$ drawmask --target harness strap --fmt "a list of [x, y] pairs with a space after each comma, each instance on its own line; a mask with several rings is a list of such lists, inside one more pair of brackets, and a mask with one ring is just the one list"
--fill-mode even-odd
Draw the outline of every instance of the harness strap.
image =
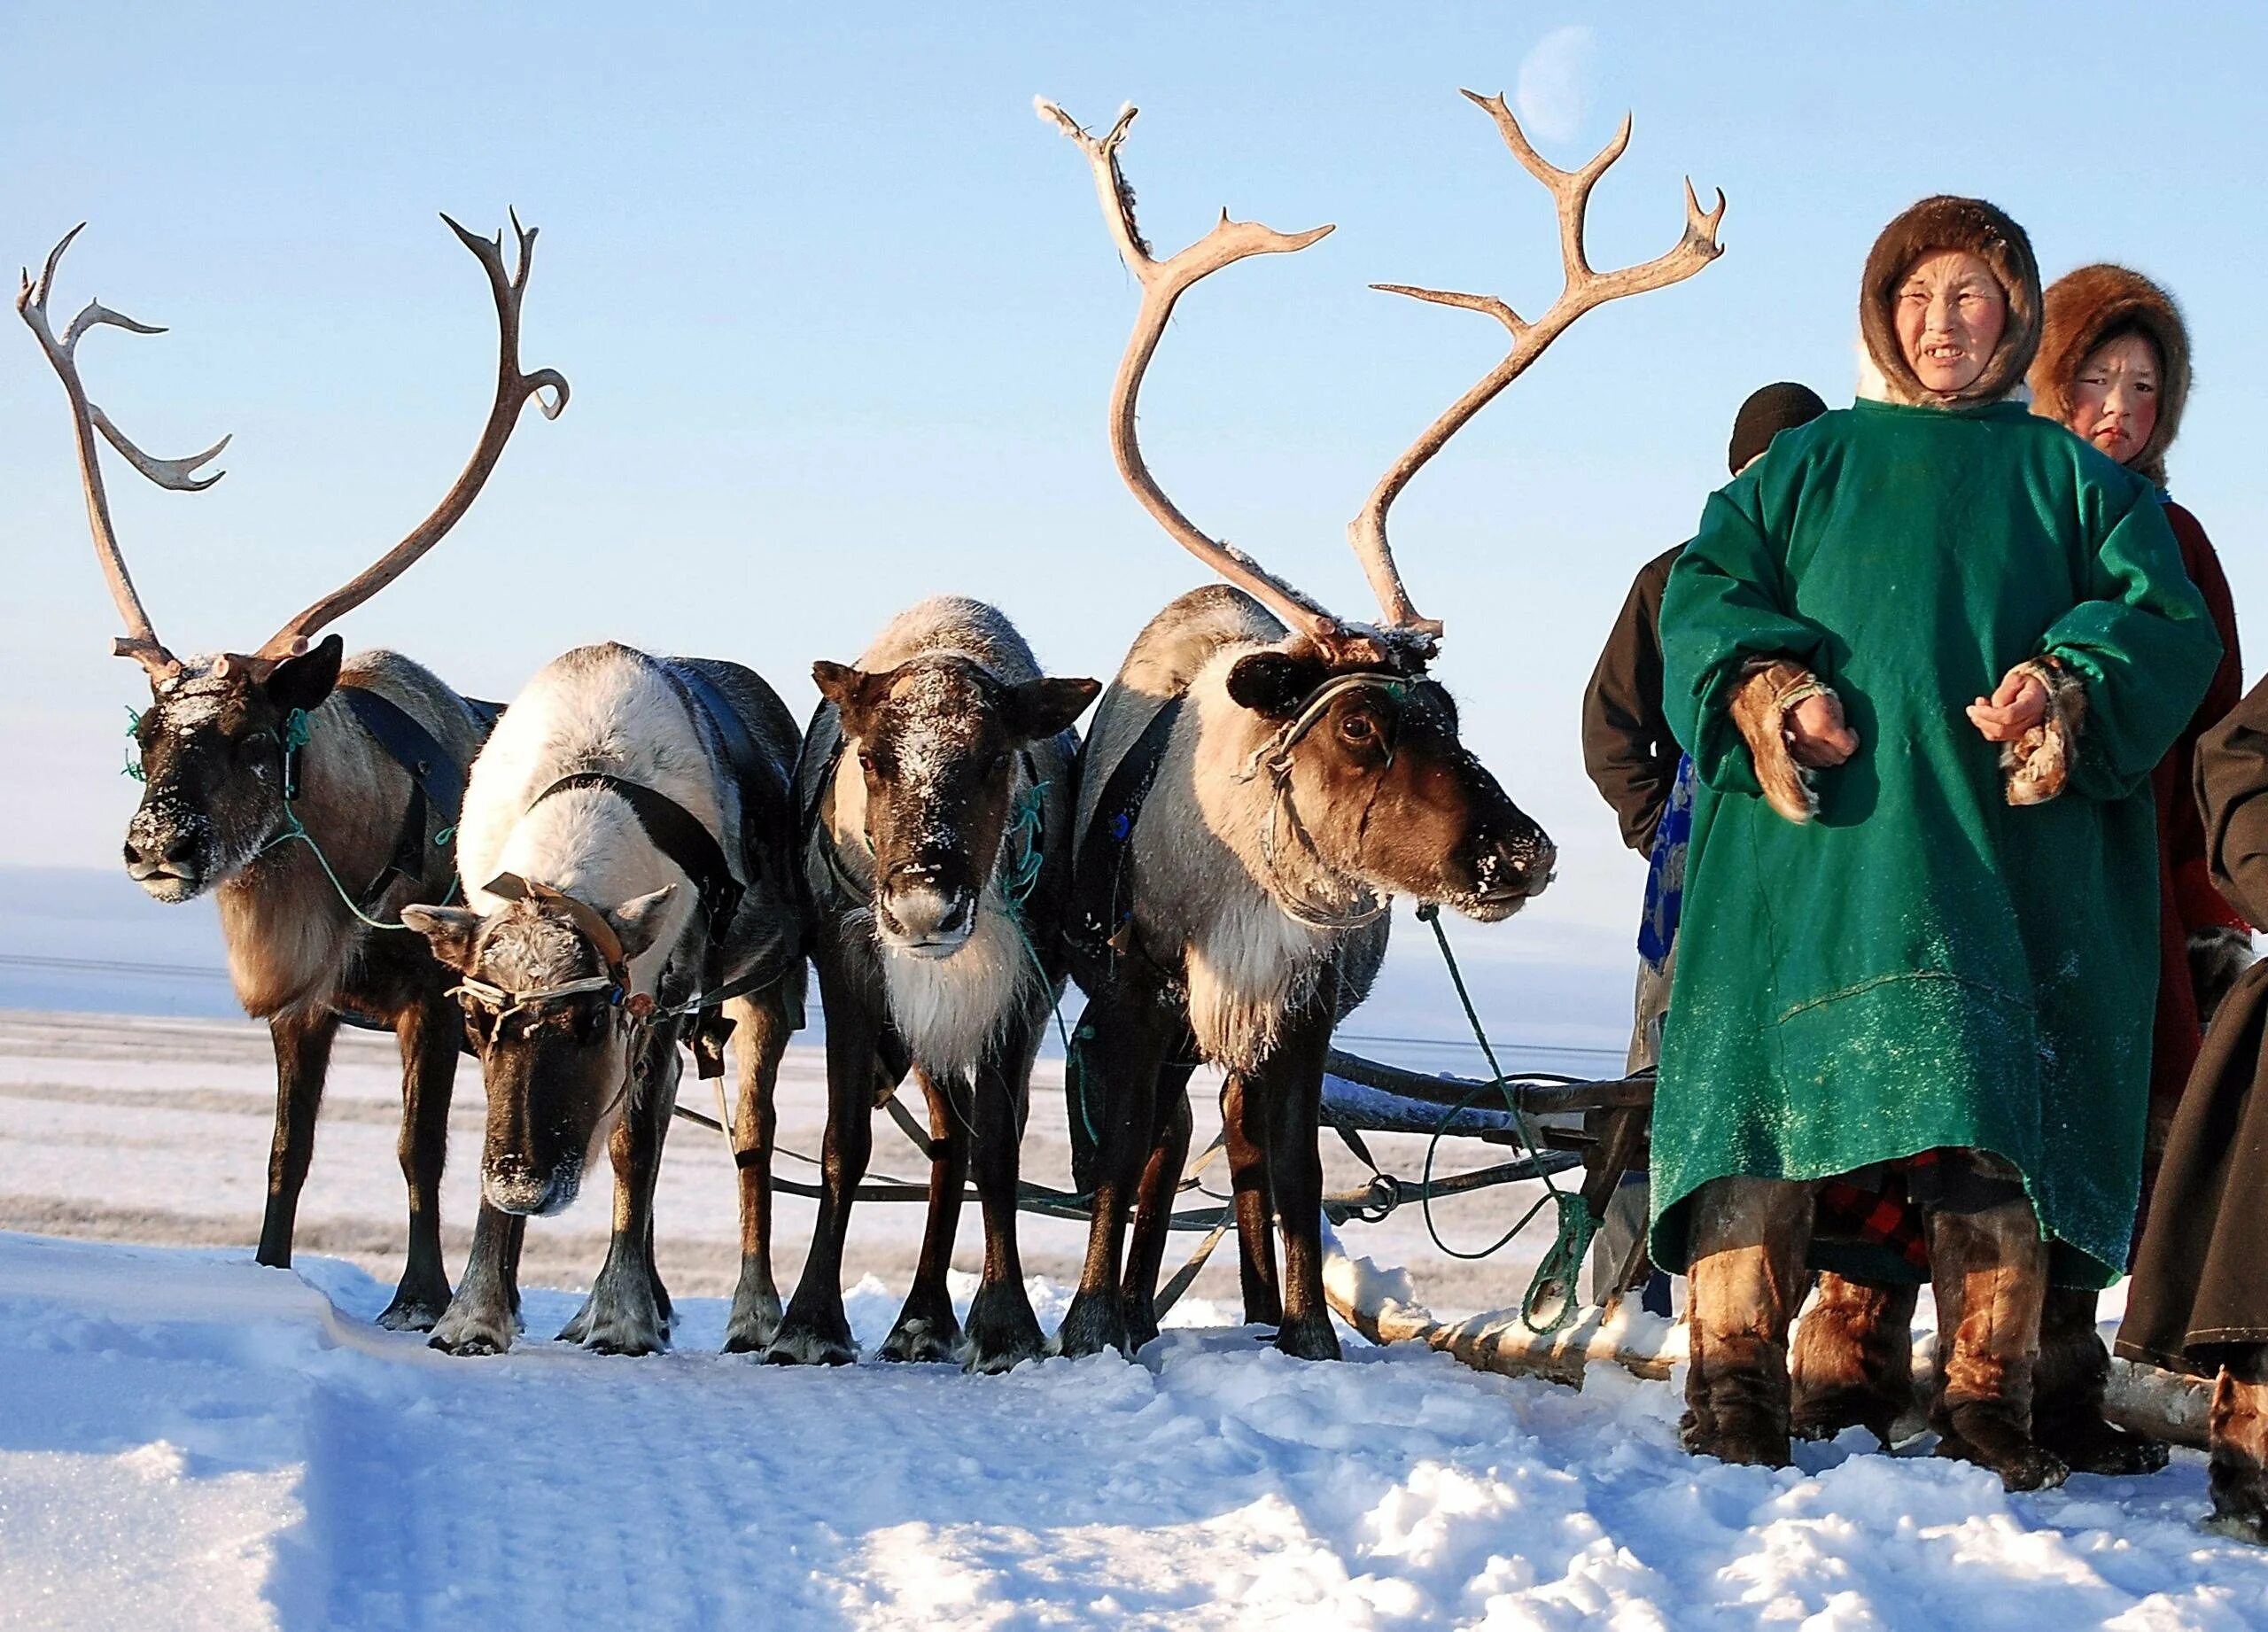
[[674, 801], [647, 786], [602, 772], [582, 772], [558, 779], [530, 802], [530, 808], [561, 792], [584, 789], [607, 791], [623, 799], [653, 843], [695, 883], [705, 924], [712, 940], [719, 940], [737, 910], [745, 888], [731, 871], [721, 844], [704, 825]]
[[[1186, 701], [1178, 695], [1164, 703], [1106, 781], [1086, 828], [1076, 836], [1065, 936], [1083, 985], [1108, 979], [1124, 952], [1139, 949], [1131, 933], [1133, 882], [1129, 861], [1134, 828], [1156, 781], [1176, 722]], [[1177, 977], [1161, 968], [1170, 983]]]
[[[452, 848], [466, 783], [466, 773], [444, 744], [414, 716], [378, 691], [364, 687], [342, 683], [335, 690], [358, 724], [410, 778], [412, 786], [392, 854], [357, 903], [367, 913], [373, 912], [396, 880], [421, 882], [428, 865], [428, 827], [434, 826], [433, 847], [446, 851]], [[484, 735], [493, 721], [482, 720]]]

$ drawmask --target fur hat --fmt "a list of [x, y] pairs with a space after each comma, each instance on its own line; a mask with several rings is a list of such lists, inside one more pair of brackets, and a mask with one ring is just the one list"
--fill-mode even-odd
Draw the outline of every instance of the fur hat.
[[2031, 372], [2035, 412], [2068, 424], [2072, 389], [2085, 359], [2115, 332], [2140, 332], [2155, 347], [2161, 372], [2155, 430], [2128, 466], [2161, 486], [2165, 483], [2164, 455], [2177, 435], [2191, 384], [2191, 354], [2186, 323], [2172, 296], [2148, 278], [2115, 264], [2101, 263], [2080, 268], [2062, 276], [2046, 291], [2041, 346]]
[[[1893, 402], [1951, 408], [1969, 407], [1999, 400], [2021, 385], [2039, 343], [2042, 302], [2039, 276], [2029, 238], [2020, 225], [1993, 205], [1980, 199], [1938, 194], [1912, 205], [1884, 227], [1867, 257], [1860, 303], [1860, 328], [1866, 351]], [[1932, 253], [1969, 252], [1984, 260], [2001, 285], [2008, 302], [2008, 318], [1998, 346], [1979, 377], [1962, 392], [1941, 394], [1924, 386], [1908, 365], [1896, 335], [1894, 314], [1899, 288], [1915, 262]]]

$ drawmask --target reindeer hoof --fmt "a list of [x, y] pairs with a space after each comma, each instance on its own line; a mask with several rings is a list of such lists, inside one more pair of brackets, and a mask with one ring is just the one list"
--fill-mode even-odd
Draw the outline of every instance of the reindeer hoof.
[[855, 1363], [858, 1355], [846, 1321], [838, 1309], [827, 1320], [803, 1315], [792, 1309], [763, 1356], [770, 1364], [807, 1364], [847, 1365]]
[[1058, 1353], [1068, 1356], [1093, 1355], [1113, 1348], [1131, 1356], [1122, 1306], [1116, 1296], [1091, 1294], [1083, 1289], [1076, 1295], [1059, 1329], [1056, 1343]]
[[1021, 1283], [1005, 1280], [982, 1286], [971, 1304], [967, 1327], [967, 1343], [965, 1368], [973, 1373], [995, 1374], [1005, 1372], [1025, 1361], [1039, 1358], [1045, 1351], [1045, 1341]]
[[1286, 1319], [1278, 1329], [1274, 1346], [1280, 1351], [1297, 1359], [1315, 1361], [1335, 1361], [1341, 1358], [1341, 1349], [1327, 1313], [1319, 1313]]
[[429, 1338], [429, 1346], [461, 1356], [500, 1356], [509, 1351], [518, 1329], [517, 1321], [510, 1310], [463, 1309], [454, 1303], [435, 1324]]
[[400, 1291], [377, 1317], [375, 1323], [383, 1329], [409, 1332], [430, 1332], [437, 1325], [446, 1311], [449, 1299], [446, 1286], [438, 1299]]
[[721, 1352], [762, 1354], [774, 1340], [781, 1325], [781, 1305], [776, 1294], [736, 1295], [728, 1320]]
[[928, 1316], [902, 1316], [878, 1351], [880, 1357], [887, 1361], [913, 1363], [940, 1363], [955, 1361], [959, 1357], [961, 1333], [958, 1323], [948, 1312], [942, 1319]]

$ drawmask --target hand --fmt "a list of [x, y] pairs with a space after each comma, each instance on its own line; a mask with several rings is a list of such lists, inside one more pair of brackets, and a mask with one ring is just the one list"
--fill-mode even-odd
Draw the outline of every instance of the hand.
[[1837, 766], [1850, 758], [1858, 750], [1860, 741], [1845, 721], [1839, 700], [1829, 692], [1804, 698], [1783, 716], [1783, 731], [1792, 758], [1799, 765], [1814, 769]]
[[1979, 696], [1964, 711], [1987, 742], [2004, 742], [2014, 741], [2040, 724], [2046, 715], [2048, 701], [2047, 688], [2036, 672], [2020, 667], [2005, 676], [1990, 699]]

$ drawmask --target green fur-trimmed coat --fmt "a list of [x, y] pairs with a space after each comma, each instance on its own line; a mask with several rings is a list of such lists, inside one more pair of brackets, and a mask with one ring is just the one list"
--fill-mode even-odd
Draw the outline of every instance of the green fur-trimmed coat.
[[[2212, 675], [2220, 646], [2151, 487], [2062, 429], [2009, 402], [1958, 410], [1863, 401], [1777, 438], [1771, 455], [1712, 498], [1666, 587], [1662, 618], [1668, 717], [1698, 771], [1681, 944], [1652, 1125], [1655, 1262], [1685, 1267], [1688, 1202], [1700, 1185], [1730, 1174], [1818, 1179], [1938, 1147], [1981, 1147], [2015, 1164], [2052, 1240], [2058, 1280], [2102, 1286], [2124, 1268], [2138, 1191], [2157, 957], [2157, 877], [2148, 773], [2188, 719]], [[1818, 817], [1797, 826], [1767, 808], [1728, 704], [1749, 657], [1792, 657], [1836, 688], [1862, 746], [1846, 765], [1817, 774]], [[2007, 804], [1999, 754], [1962, 712], [2020, 662], [2060, 657], [2085, 680], [2087, 711], [2069, 789], [2049, 804]]]

